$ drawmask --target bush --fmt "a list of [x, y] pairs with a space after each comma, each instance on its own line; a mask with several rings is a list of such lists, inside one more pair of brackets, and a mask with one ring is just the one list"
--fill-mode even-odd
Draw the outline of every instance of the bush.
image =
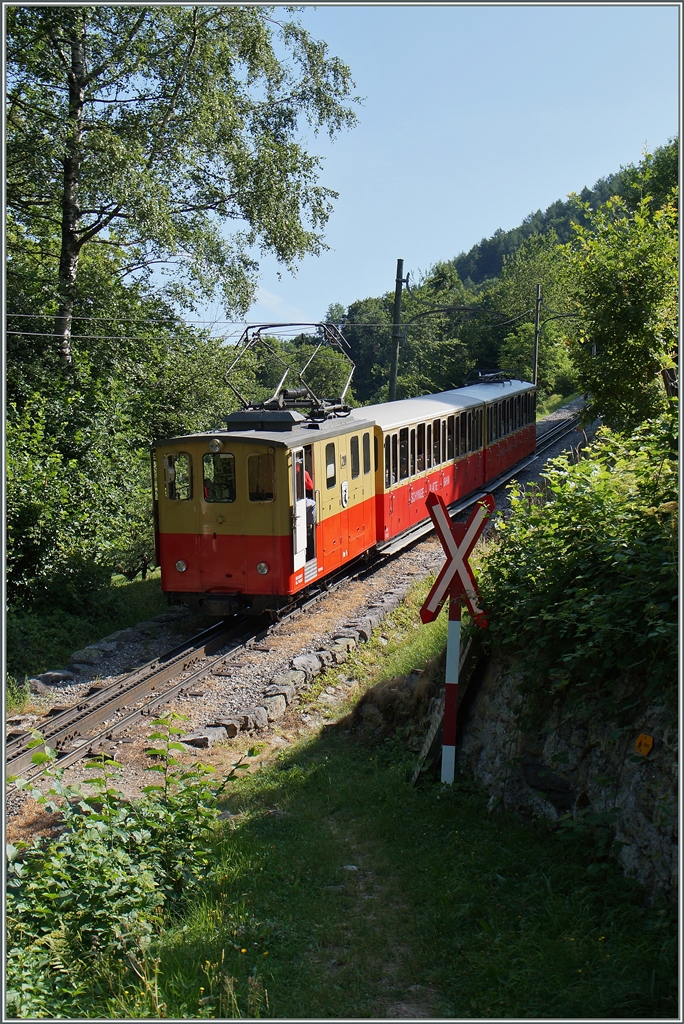
[[[8, 845], [7, 913], [8, 935], [7, 1007], [17, 1016], [53, 1016], [67, 1006], [71, 1017], [87, 991], [83, 986], [84, 966], [95, 975], [113, 960], [124, 958], [134, 970], [161, 923], [163, 910], [178, 907], [199, 891], [200, 883], [211, 877], [214, 863], [211, 841], [219, 811], [217, 799], [221, 786], [209, 780], [210, 769], [198, 764], [186, 769], [173, 754], [183, 748], [173, 737], [184, 730], [173, 724], [178, 715], [168, 714], [156, 720], [150, 738], [156, 745], [147, 751], [155, 763], [148, 769], [159, 774], [159, 781], [145, 788], [144, 797], [129, 802], [115, 786], [122, 765], [104, 755], [86, 765], [96, 773], [85, 781], [95, 787], [95, 796], [63, 783], [61, 770], [46, 768], [51, 784], [46, 796], [23, 780], [11, 780], [62, 817], [57, 838]], [[34, 754], [34, 763], [50, 764], [55, 755], [51, 750]], [[42, 737], [35, 733], [33, 744], [39, 746]]]
[[677, 674], [677, 423], [674, 411], [644, 424], [630, 435], [613, 434], [605, 428], [576, 465], [567, 455], [553, 461], [541, 484], [523, 490], [515, 483], [510, 486], [511, 513], [497, 522], [498, 538], [483, 562], [480, 582], [483, 598], [490, 611], [490, 643], [516, 657], [525, 678], [523, 689], [546, 701], [561, 694], [573, 700], [604, 700], [614, 713], [611, 695], [616, 682], [631, 684], [637, 701], [645, 704], [658, 694], [675, 694]]

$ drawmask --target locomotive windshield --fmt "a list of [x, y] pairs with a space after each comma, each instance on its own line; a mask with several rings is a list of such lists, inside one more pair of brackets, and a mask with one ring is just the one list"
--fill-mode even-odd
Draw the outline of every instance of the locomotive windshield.
[[249, 456], [247, 460], [248, 468], [248, 484], [250, 501], [273, 501], [275, 496], [275, 461], [272, 454], [257, 454]]
[[235, 460], [233, 454], [206, 453], [203, 458], [203, 475], [204, 497], [207, 502], [234, 502], [236, 497], [235, 472]]

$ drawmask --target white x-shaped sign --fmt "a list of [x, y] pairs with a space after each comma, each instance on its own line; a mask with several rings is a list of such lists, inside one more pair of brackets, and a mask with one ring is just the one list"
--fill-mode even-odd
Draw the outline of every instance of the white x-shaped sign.
[[496, 507], [493, 495], [489, 494], [478, 500], [466, 524], [452, 523], [442, 496], [431, 493], [426, 500], [426, 505], [446, 554], [447, 559], [421, 610], [421, 618], [424, 623], [433, 621], [439, 613], [448, 594], [453, 602], [465, 599], [472, 618], [483, 628], [487, 626], [487, 617], [478, 604], [479, 592], [468, 558], [484, 527], [485, 523]]

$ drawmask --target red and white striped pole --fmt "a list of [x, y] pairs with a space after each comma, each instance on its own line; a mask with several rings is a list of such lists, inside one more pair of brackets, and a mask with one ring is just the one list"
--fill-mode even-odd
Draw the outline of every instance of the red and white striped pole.
[[460, 595], [451, 595], [449, 602], [449, 615], [447, 640], [442, 754], [441, 771], [441, 782], [450, 784], [454, 782], [457, 719], [461, 621], [461, 604]]

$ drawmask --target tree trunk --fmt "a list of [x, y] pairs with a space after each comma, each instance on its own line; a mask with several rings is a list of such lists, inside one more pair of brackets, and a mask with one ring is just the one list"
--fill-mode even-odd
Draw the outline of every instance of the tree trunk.
[[81, 244], [79, 237], [80, 210], [78, 202], [78, 193], [82, 152], [83, 122], [86, 68], [85, 63], [85, 15], [81, 14], [74, 23], [74, 37], [70, 40], [71, 64], [67, 74], [69, 91], [69, 115], [70, 126], [63, 163], [62, 219], [58, 287], [59, 306], [55, 321], [55, 337], [60, 360], [66, 366], [72, 366], [71, 331], [73, 314], [75, 283]]

